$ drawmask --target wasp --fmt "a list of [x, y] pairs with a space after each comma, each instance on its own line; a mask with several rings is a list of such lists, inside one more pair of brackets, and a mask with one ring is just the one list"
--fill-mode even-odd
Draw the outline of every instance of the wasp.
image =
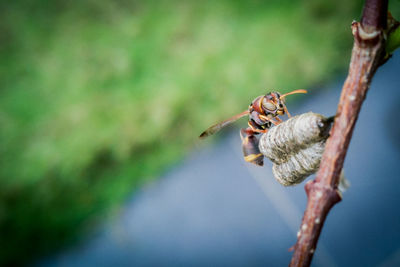
[[280, 124], [283, 121], [277, 116], [281, 116], [285, 114], [290, 118], [291, 116], [285, 104], [285, 97], [289, 95], [301, 93], [307, 93], [307, 91], [303, 89], [298, 89], [285, 94], [281, 94], [278, 92], [272, 92], [256, 97], [250, 104], [248, 109], [232, 117], [211, 126], [200, 135], [199, 138], [205, 138], [217, 132], [226, 126], [247, 115], [249, 116], [248, 123], [248, 128], [242, 128], [240, 133], [244, 158], [245, 161], [255, 164], [259, 166], [263, 166], [263, 155], [260, 151], [258, 145], [259, 141], [257, 135], [261, 133], [267, 133], [272, 126]]

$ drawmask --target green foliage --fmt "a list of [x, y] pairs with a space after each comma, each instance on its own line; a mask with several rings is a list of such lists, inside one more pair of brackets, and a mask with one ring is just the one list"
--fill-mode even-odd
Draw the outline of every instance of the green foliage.
[[[400, 46], [400, 27], [398, 27], [393, 30], [391, 30], [387, 37], [386, 48], [386, 52], [389, 56], [390, 55]], [[400, 16], [400, 6], [398, 3], [390, 2], [389, 5], [389, 10], [395, 20], [398, 21], [398, 20]]]
[[386, 51], [388, 54], [392, 54], [400, 45], [400, 27], [397, 27], [394, 31], [389, 34], [388, 39], [386, 45]]
[[94, 221], [121, 202], [138, 186], [181, 158], [194, 144], [199, 133], [212, 123], [244, 110], [253, 98], [272, 89], [283, 91], [305, 88], [321, 83], [346, 66], [349, 59], [351, 43], [350, 22], [360, 14], [359, 5], [343, 0], [331, 4], [324, 1], [235, 1], [100, 1], [67, 1], [25, 0], [0, 2], [0, 58], [0, 225], [0, 262], [21, 262], [75, 240], [77, 233], [92, 226]]

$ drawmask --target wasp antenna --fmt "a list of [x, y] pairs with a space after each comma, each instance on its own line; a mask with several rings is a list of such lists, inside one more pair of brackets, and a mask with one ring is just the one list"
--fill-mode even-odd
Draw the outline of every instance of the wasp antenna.
[[285, 98], [283, 97], [294, 94], [303, 93], [305, 93], [303, 94], [307, 93], [307, 90], [303, 89], [299, 89], [292, 91], [288, 93], [281, 95], [281, 98]]

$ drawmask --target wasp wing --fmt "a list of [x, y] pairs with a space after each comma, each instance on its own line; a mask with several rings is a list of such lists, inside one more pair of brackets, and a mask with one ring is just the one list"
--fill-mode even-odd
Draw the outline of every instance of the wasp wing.
[[199, 137], [200, 138], [204, 138], [209, 136], [217, 132], [224, 127], [234, 122], [240, 118], [244, 116], [249, 114], [249, 111], [247, 110], [243, 112], [225, 120], [214, 125], [210, 127], [202, 133]]

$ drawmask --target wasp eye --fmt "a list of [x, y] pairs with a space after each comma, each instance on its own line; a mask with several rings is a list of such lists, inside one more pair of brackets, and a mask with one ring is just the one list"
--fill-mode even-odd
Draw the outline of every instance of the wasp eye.
[[272, 103], [264, 99], [262, 105], [263, 103], [263, 107], [268, 110], [272, 111], [276, 110], [276, 108], [275, 104]]

